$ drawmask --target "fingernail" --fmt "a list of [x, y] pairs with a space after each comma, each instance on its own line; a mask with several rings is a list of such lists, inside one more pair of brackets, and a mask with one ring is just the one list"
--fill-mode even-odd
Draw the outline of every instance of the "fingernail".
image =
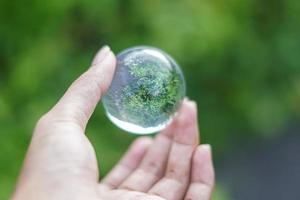
[[186, 97], [188, 96], [184, 97], [183, 101], [189, 104], [195, 104], [196, 102], [192, 100], [188, 97]]
[[202, 144], [201, 147], [203, 149], [206, 151], [211, 152], [211, 145], [209, 144]]
[[196, 109], [197, 107], [197, 106], [196, 102], [191, 100], [185, 99], [186, 105], [190, 107], [191, 108]]
[[92, 61], [92, 66], [97, 64], [103, 61], [106, 56], [107, 56], [110, 51], [110, 47], [106, 45], [100, 49], [94, 58], [93, 63]]

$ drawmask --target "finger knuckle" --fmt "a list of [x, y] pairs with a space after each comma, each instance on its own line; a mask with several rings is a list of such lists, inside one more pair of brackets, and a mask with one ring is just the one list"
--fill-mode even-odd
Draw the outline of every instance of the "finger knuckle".
[[87, 89], [85, 90], [89, 90], [92, 91], [87, 93], [89, 94], [93, 94], [98, 97], [100, 96], [103, 90], [102, 81], [100, 80], [104, 78], [97, 76], [97, 75], [92, 73], [91, 71], [87, 71], [80, 77], [78, 82], [80, 82], [81, 86], [85, 86], [83, 88]]

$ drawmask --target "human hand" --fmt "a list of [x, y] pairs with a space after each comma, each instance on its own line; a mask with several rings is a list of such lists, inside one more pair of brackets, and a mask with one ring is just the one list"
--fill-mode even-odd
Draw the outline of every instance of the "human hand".
[[96, 56], [90, 68], [74, 82], [56, 105], [40, 119], [36, 126], [13, 197], [14, 200], [82, 200], [179, 200], [209, 200], [214, 184], [214, 173], [210, 145], [199, 145], [196, 104], [188, 100], [184, 100], [177, 116], [170, 125], [153, 139], [146, 137], [140, 137], [134, 142], [124, 156], [106, 177], [99, 184], [99, 174], [97, 162], [94, 150], [90, 142], [84, 133], [88, 121], [101, 97], [109, 87], [114, 73], [116, 62], [115, 56], [108, 47], [104, 47]]

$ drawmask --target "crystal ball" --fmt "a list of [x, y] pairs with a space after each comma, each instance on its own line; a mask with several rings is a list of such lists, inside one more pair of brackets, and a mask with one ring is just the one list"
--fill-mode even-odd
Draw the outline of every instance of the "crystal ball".
[[126, 49], [117, 55], [117, 65], [113, 80], [106, 94], [103, 98], [103, 104], [109, 119], [118, 127], [128, 132], [138, 134], [148, 134], [158, 132], [167, 126], [175, 115], [185, 95], [185, 82], [183, 74], [179, 66], [172, 57], [163, 51], [157, 48], [144, 46], [139, 46]]

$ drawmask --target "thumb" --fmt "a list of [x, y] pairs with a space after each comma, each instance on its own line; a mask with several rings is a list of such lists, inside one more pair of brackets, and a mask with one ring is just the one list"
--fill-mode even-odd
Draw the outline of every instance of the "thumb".
[[[48, 187], [48, 182], [52, 188], [53, 183], [60, 186], [56, 188], [74, 186], [74, 178], [80, 178], [80, 182], [94, 180], [98, 180], [98, 171], [96, 158], [92, 147], [87, 138], [82, 134], [82, 130], [78, 131], [77, 127], [84, 129], [88, 120], [95, 108], [98, 101], [108, 88], [113, 77], [116, 63], [115, 56], [108, 47], [103, 47], [96, 55], [90, 68], [77, 79], [69, 88], [64, 95], [54, 107], [45, 115], [40, 119], [36, 126], [34, 133], [24, 164], [15, 195], [25, 194], [23, 190], [27, 191], [28, 187], [32, 187], [37, 190], [28, 190], [34, 192], [30, 195], [37, 197], [38, 194], [35, 192]], [[65, 122], [63, 123], [54, 123], [56, 122]], [[71, 184], [66, 184], [71, 181]], [[82, 185], [76, 184], [80, 187]]]
[[86, 125], [96, 106], [101, 97], [107, 90], [112, 80], [114, 73], [116, 65], [116, 60], [115, 56], [108, 46], [105, 46], [97, 53], [92, 63], [91, 67], [76, 80], [72, 84], [63, 96], [50, 112], [52, 117], [54, 115], [55, 118], [65, 121], [69, 121], [74, 122], [79, 125], [83, 129], [85, 129]]

